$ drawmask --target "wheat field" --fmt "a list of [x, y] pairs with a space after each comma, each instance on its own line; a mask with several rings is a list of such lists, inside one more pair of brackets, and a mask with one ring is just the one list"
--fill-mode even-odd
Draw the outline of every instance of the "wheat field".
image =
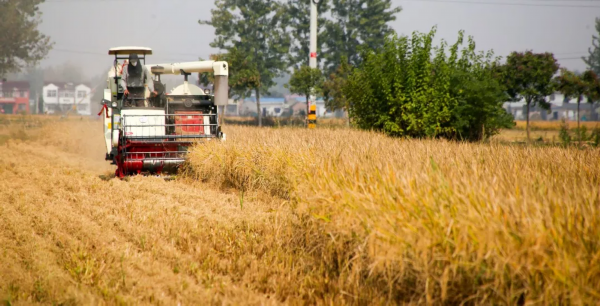
[[344, 129], [263, 128], [224, 126], [228, 141], [199, 144], [190, 151], [188, 163], [174, 181], [156, 177], [132, 177], [123, 181], [110, 176], [113, 168], [105, 162], [100, 123], [93, 121], [47, 121], [42, 128], [0, 124], [0, 147], [4, 157], [0, 162], [0, 301], [16, 304], [216, 304], [220, 305], [313, 304], [596, 304], [600, 296], [600, 150], [512, 145], [496, 143], [477, 144], [432, 140], [392, 139], [378, 134]]

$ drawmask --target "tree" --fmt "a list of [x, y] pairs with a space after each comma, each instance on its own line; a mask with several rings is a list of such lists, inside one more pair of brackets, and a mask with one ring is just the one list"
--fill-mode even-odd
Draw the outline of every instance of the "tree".
[[530, 132], [529, 121], [530, 107], [539, 104], [541, 108], [548, 109], [551, 105], [546, 101], [546, 97], [553, 93], [555, 88], [553, 81], [554, 74], [558, 71], [559, 67], [552, 53], [534, 53], [528, 51], [523, 53], [513, 52], [507, 57], [507, 61], [503, 68], [503, 82], [512, 101], [519, 101], [524, 99], [527, 107], [527, 122], [526, 126], [528, 143], [530, 140]]
[[337, 67], [336, 71], [331, 73], [328, 79], [323, 82], [323, 93], [325, 106], [328, 110], [333, 111], [341, 109], [348, 112], [348, 102], [344, 94], [344, 90], [343, 89], [351, 72], [352, 68], [345, 57], [342, 57], [340, 65]]
[[43, 95], [39, 95], [38, 102], [38, 110], [37, 108], [36, 113], [40, 114], [44, 114], [44, 104]]
[[592, 107], [592, 120], [598, 120], [598, 115], [595, 111], [595, 104], [600, 101], [600, 77], [595, 72], [591, 70], [587, 70], [583, 75], [583, 79], [588, 85], [588, 90], [586, 94], [588, 102]]
[[323, 76], [321, 70], [317, 68], [311, 68], [308, 66], [302, 66], [301, 68], [295, 69], [289, 82], [289, 84], [286, 84], [286, 88], [289, 88], [292, 93], [300, 94], [306, 96], [307, 110], [307, 115], [309, 111], [308, 106], [309, 97], [312, 93], [317, 95], [322, 93], [323, 81]]
[[590, 82], [592, 78], [589, 74], [593, 71], [586, 71], [586, 76], [580, 75], [563, 68], [561, 71], [561, 75], [556, 78], [557, 89], [564, 94], [566, 98], [577, 98], [577, 129], [579, 136], [579, 145], [581, 145], [580, 120], [580, 104], [585, 96], [590, 96], [591, 82]]
[[[291, 30], [293, 41], [291, 45], [289, 57], [289, 66], [296, 68], [309, 64], [310, 46], [310, 0], [288, 0], [286, 9], [289, 17], [288, 23], [291, 25]], [[317, 4], [318, 10], [318, 27], [317, 54], [321, 54], [322, 48], [327, 36], [324, 31], [327, 20], [323, 15], [329, 11], [329, 0], [322, 0]], [[318, 56], [317, 60], [319, 64], [323, 58]]]
[[288, 65], [286, 60], [290, 47], [290, 37], [286, 30], [286, 26], [288, 22], [285, 7], [275, 0], [248, 0], [244, 1], [230, 0], [217, 0], [215, 4], [217, 8], [212, 10], [212, 17], [210, 21], [199, 21], [199, 23], [214, 26], [216, 38], [210, 45], [215, 48], [230, 51], [235, 48], [238, 52], [249, 56], [257, 73], [259, 79], [248, 84], [248, 89], [253, 90], [256, 96], [259, 127], [262, 126], [262, 113], [260, 107], [260, 94], [266, 92], [274, 83], [273, 79], [282, 73]]
[[346, 58], [349, 63], [355, 66], [359, 61], [361, 47], [371, 49], [377, 49], [383, 46], [386, 37], [395, 31], [389, 27], [388, 23], [396, 19], [395, 15], [403, 10], [399, 7], [392, 7], [391, 0], [332, 0], [332, 11], [331, 9], [332, 20], [329, 20], [325, 26], [326, 30], [325, 44], [326, 46], [324, 54], [326, 71], [333, 72], [341, 62], [342, 58]]
[[39, 32], [37, 28], [41, 21], [38, 5], [45, 0], [31, 0], [27, 1], [15, 0], [4, 0], [0, 2], [0, 45], [0, 78], [11, 72], [18, 72], [25, 67], [34, 65], [46, 56], [52, 46], [49, 38]]
[[[252, 60], [251, 55], [242, 53], [235, 47], [230, 49], [227, 53], [215, 54], [211, 55], [209, 59], [216, 61], [225, 61], [229, 64], [228, 86], [229, 84], [228, 93], [229, 97], [236, 97], [242, 99], [250, 95], [249, 88], [254, 88], [259, 87], [260, 78], [257, 69]], [[214, 82], [214, 76], [210, 73], [198, 73], [199, 83], [205, 86]]]
[[395, 35], [387, 39], [383, 47], [375, 50], [366, 50], [361, 54], [362, 62], [354, 68], [342, 90], [347, 101], [350, 115], [358, 128], [381, 131], [391, 136], [412, 137], [441, 137], [474, 141], [480, 140], [497, 132], [499, 128], [510, 126], [512, 121], [502, 106], [506, 98], [502, 88], [493, 73], [498, 61], [493, 58], [493, 53], [475, 53], [475, 44], [471, 37], [467, 48], [458, 50], [463, 43], [463, 35], [461, 31], [458, 41], [448, 49], [444, 41], [437, 47], [432, 46], [435, 33], [435, 28], [429, 34], [414, 33], [411, 38], [405, 36], [399, 37]]
[[589, 67], [596, 75], [600, 75], [600, 18], [595, 18], [595, 28], [598, 34], [592, 36], [592, 44], [593, 48], [588, 48], [589, 55], [587, 58], [583, 58], [584, 61]]

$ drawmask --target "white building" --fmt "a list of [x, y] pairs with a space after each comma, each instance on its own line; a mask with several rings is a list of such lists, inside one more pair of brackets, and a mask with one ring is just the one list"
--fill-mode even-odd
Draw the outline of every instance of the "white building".
[[88, 115], [92, 115], [91, 108], [91, 99], [92, 91], [90, 87], [84, 84], [79, 84], [60, 82], [45, 82], [43, 90], [44, 111], [50, 114], [66, 114], [69, 110], [71, 114]]
[[[569, 120], [577, 120], [577, 98], [572, 98], [566, 99], [562, 93], [557, 92], [545, 98], [551, 105], [550, 110], [544, 110], [539, 107], [531, 107], [530, 112], [530, 120], [560, 120], [564, 119]], [[585, 96], [580, 103], [580, 119], [586, 121], [595, 120], [600, 112], [599, 104], [590, 104]], [[504, 108], [517, 120], [526, 120], [526, 104], [523, 98], [520, 102], [508, 102], [504, 103]]]

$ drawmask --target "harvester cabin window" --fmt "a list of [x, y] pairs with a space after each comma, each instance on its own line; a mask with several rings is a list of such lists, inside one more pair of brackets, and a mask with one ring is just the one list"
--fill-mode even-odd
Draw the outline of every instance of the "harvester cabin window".
[[57, 97], [57, 90], [48, 90], [47, 93], [47, 97]]

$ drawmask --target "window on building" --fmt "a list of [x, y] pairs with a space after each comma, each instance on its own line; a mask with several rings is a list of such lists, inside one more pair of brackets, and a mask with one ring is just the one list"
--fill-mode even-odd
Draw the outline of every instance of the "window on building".
[[26, 109], [26, 104], [19, 104], [18, 109], [20, 111], [25, 111]]
[[47, 93], [47, 97], [57, 97], [57, 90], [48, 90]]
[[274, 111], [277, 115], [278, 114], [281, 112], [281, 109], [279, 108], [275, 108]]
[[21, 93], [21, 97], [27, 98], [28, 96], [28, 91], [24, 90], [22, 90]]
[[20, 92], [16, 90], [14, 92], [13, 90], [12, 96], [16, 98], [20, 97]]
[[74, 94], [72, 91], [60, 91], [59, 97], [60, 96], [61, 98], [65, 97], [63, 98], [73, 98]]
[[78, 91], [77, 92], [77, 98], [85, 98], [87, 94], [87, 92], [85, 91], [80, 91], [82, 90]]
[[550, 97], [550, 101], [555, 101], [555, 97], [556, 99], [555, 94], [551, 94]]

